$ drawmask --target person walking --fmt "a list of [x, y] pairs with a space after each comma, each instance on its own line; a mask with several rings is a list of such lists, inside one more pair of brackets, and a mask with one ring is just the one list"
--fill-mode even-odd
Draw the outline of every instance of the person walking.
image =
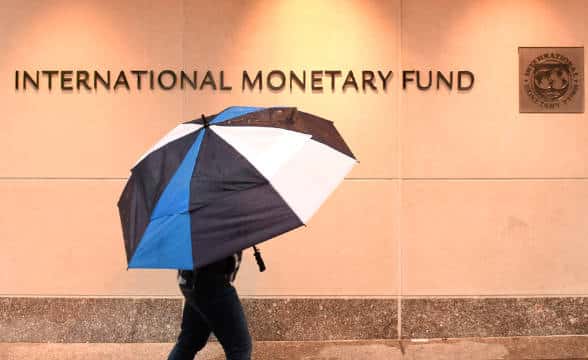
[[175, 345], [169, 355], [168, 360], [192, 360], [196, 355], [206, 344], [211, 333], [214, 333], [223, 348], [227, 360], [251, 360], [252, 340], [250, 335], [246, 318], [236, 290], [232, 284], [236, 277], [242, 258], [242, 250], [233, 255], [203, 267], [192, 270], [178, 270], [178, 281], [180, 289], [185, 299], [181, 325], [181, 330]]

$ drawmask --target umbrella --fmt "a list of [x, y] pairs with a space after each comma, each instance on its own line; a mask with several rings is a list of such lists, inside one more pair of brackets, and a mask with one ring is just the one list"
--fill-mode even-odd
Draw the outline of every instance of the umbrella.
[[128, 268], [142, 268], [192, 269], [206, 265], [306, 224], [326, 199], [345, 177], [357, 161], [331, 121], [298, 110], [294, 107], [230, 107], [217, 114], [181, 123], [169, 132], [141, 157], [131, 169], [131, 174], [117, 203], [121, 220]]

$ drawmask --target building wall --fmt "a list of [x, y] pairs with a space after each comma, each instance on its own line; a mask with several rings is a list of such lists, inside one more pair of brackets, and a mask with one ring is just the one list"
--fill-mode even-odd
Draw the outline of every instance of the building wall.
[[[401, 308], [401, 299], [476, 296], [588, 296], [588, 161], [588, 126], [586, 114], [518, 114], [518, 46], [584, 46], [588, 35], [588, 7], [584, 1], [464, 1], [459, 0], [363, 1], [311, 1], [199, 2], [173, 0], [169, 1], [4, 1], [0, 19], [0, 61], [2, 129], [0, 133], [0, 297], [179, 297], [173, 270], [127, 270], [116, 203], [135, 160], [175, 124], [219, 111], [230, 105], [291, 106], [332, 119], [361, 162], [306, 226], [261, 245], [268, 270], [258, 274], [252, 254], [247, 253], [236, 285], [243, 297], [389, 298]], [[323, 91], [242, 92], [236, 80], [232, 92], [164, 90], [75, 92], [14, 91], [14, 70], [59, 69], [139, 69], [223, 70], [237, 80], [242, 70], [384, 69], [395, 71], [388, 91]], [[401, 89], [401, 70], [471, 70], [477, 78], [470, 91]]]

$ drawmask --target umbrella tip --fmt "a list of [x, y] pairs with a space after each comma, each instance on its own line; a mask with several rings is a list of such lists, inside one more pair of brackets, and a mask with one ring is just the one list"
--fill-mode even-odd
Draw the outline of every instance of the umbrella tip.
[[207, 128], [209, 125], [208, 121], [203, 113], [202, 115], [201, 113], [201, 117], [203, 122], [203, 127]]

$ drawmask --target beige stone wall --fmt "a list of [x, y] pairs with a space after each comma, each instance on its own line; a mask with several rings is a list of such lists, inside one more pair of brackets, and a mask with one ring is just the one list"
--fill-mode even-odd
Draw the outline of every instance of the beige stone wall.
[[[588, 128], [586, 114], [518, 114], [518, 46], [584, 46], [588, 33], [584, 19], [588, 16], [585, 1], [294, 1], [214, 1], [87, 1], [7, 2], [0, 15], [0, 112], [0, 295], [176, 296], [174, 271], [127, 270], [116, 203], [132, 164], [149, 146], [178, 122], [220, 111], [230, 105], [295, 106], [333, 120], [361, 162], [306, 227], [262, 245], [269, 271], [260, 275], [248, 253], [237, 284], [243, 296], [547, 295], [570, 294], [588, 295], [588, 165]], [[395, 75], [388, 93], [241, 92], [237, 82], [232, 92], [159, 90], [65, 93], [58, 91], [16, 92], [13, 83], [15, 69], [133, 69], [222, 69], [236, 80], [242, 70], [391, 69]], [[473, 90], [465, 92], [401, 90], [401, 69], [470, 70], [477, 76]]]

